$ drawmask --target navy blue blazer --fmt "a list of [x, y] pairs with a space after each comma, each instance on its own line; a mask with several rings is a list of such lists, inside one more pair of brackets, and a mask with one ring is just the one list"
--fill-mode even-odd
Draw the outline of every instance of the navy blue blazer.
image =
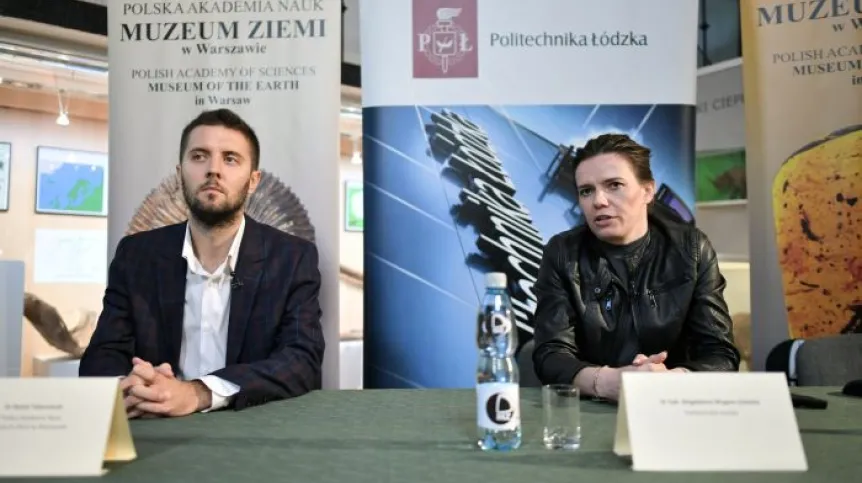
[[[246, 225], [234, 274], [243, 285], [232, 288], [225, 367], [212, 374], [240, 386], [240, 390], [232, 403], [236, 409], [301, 395], [321, 387], [323, 358], [325, 345], [320, 321], [321, 313], [318, 296], [321, 284], [316, 246], [312, 243], [246, 217]], [[79, 376], [125, 376], [131, 371], [133, 355], [157, 365], [168, 362], [176, 372], [179, 362], [183, 324], [187, 264], [182, 255], [186, 222], [127, 236], [120, 241], [110, 268], [103, 306], [94, 334], [80, 362]]]

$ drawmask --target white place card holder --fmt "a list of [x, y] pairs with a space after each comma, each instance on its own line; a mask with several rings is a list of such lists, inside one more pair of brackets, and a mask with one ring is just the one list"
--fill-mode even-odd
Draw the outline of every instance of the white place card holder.
[[0, 477], [99, 476], [105, 473], [103, 463], [109, 461], [130, 461], [137, 457], [130, 431], [118, 378], [0, 378]]
[[638, 471], [806, 471], [808, 467], [786, 379], [782, 373], [727, 373], [705, 372], [677, 373], [647, 373], [623, 372], [617, 416], [614, 452], [621, 456], [631, 456], [633, 470]]

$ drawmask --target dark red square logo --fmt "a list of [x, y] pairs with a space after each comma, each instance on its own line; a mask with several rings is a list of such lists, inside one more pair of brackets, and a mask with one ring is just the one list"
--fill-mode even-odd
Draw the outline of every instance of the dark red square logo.
[[478, 76], [478, 39], [477, 0], [412, 0], [413, 16], [413, 78], [469, 78]]

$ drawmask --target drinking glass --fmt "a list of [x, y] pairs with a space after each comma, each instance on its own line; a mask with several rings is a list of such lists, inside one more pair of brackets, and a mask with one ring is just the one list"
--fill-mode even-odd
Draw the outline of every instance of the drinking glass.
[[578, 388], [572, 385], [557, 384], [542, 386], [543, 416], [543, 442], [546, 448], [551, 449], [576, 450], [580, 447], [581, 438], [580, 415], [580, 394]]

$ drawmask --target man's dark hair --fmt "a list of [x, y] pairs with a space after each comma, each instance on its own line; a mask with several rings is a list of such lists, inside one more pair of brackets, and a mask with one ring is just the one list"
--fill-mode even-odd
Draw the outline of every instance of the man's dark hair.
[[642, 183], [654, 181], [650, 165], [651, 150], [635, 141], [625, 134], [608, 133], [600, 135], [589, 140], [586, 144], [575, 151], [572, 161], [573, 176], [579, 164], [588, 159], [602, 154], [617, 153], [628, 160], [638, 180]]
[[221, 108], [221, 109], [205, 111], [200, 114], [185, 127], [182, 133], [180, 147], [180, 161], [181, 163], [188, 144], [188, 139], [192, 130], [200, 126], [222, 126], [226, 128], [240, 132], [248, 141], [251, 147], [252, 163], [252, 169], [257, 170], [259, 166], [260, 148], [258, 139], [253, 129], [238, 115], [229, 109]]

